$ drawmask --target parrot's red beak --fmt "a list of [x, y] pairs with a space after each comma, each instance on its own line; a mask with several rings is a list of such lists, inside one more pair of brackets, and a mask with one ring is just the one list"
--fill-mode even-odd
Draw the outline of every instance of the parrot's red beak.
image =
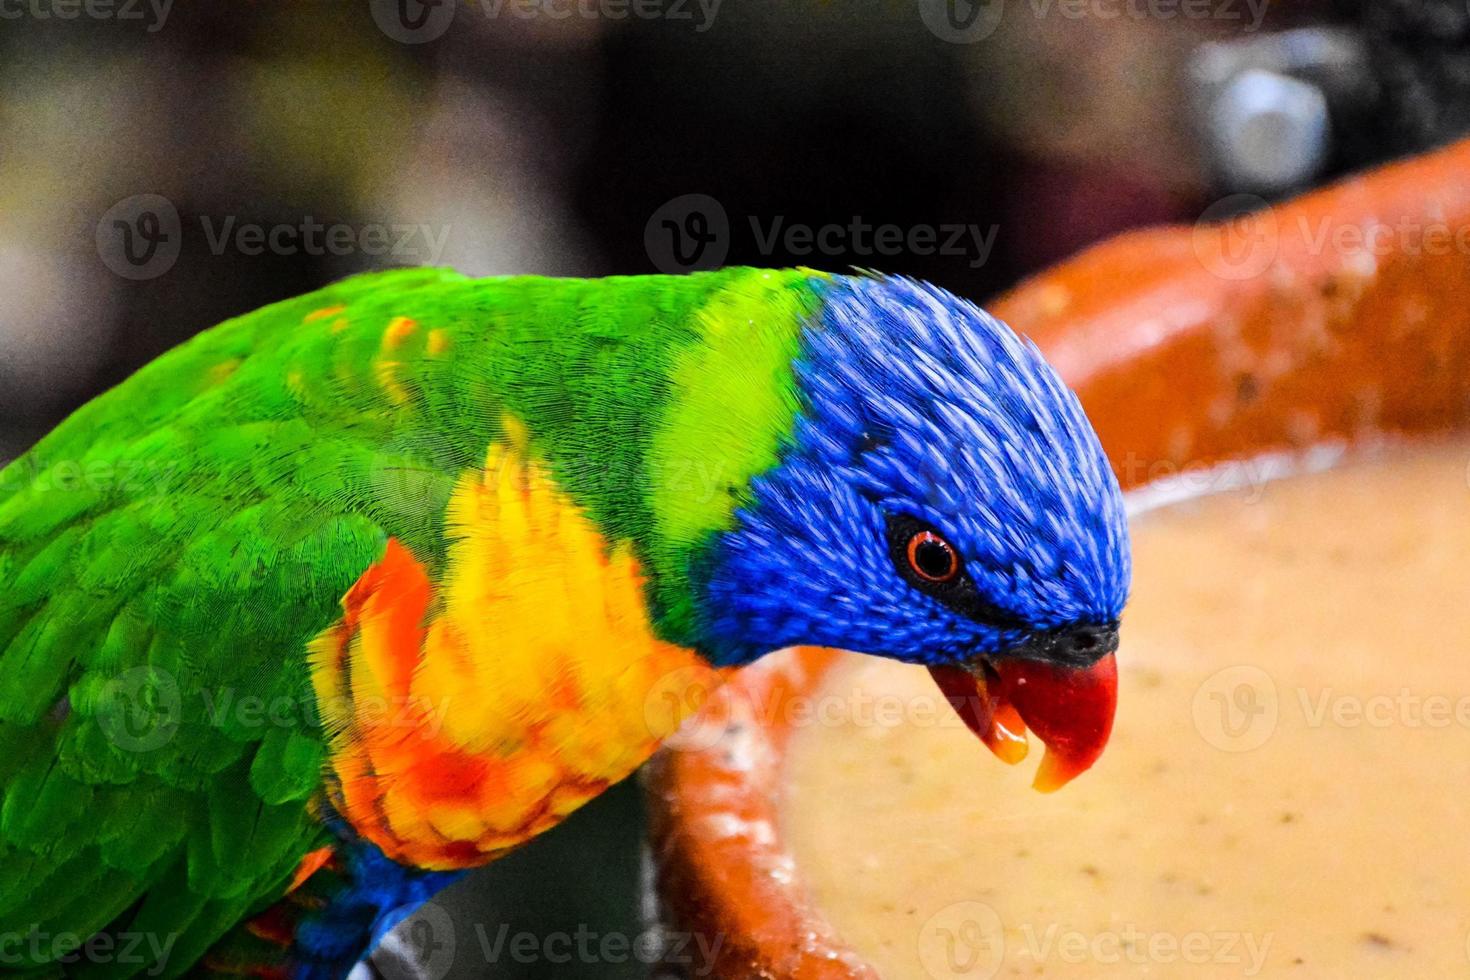
[[1032, 786], [1042, 792], [1053, 792], [1092, 766], [1104, 750], [1111, 732], [1117, 700], [1117, 671], [1114, 653], [1108, 652], [1087, 667], [1073, 667], [1017, 657], [978, 661], [962, 666], [935, 666], [929, 668], [941, 690], [965, 722], [1000, 759], [1013, 765], [1025, 757], [1028, 747], [1025, 729], [1030, 728], [1046, 746], [1046, 753]]

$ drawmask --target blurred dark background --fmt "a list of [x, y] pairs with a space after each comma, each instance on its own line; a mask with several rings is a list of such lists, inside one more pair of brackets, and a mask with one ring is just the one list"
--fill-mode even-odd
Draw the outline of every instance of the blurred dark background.
[[[873, 268], [923, 277], [981, 302], [1037, 269], [1131, 226], [1193, 221], [1216, 204], [1248, 209], [1375, 163], [1443, 143], [1470, 128], [1470, 14], [1463, 0], [986, 0], [441, 0], [313, 0], [207, 4], [141, 0], [0, 0], [0, 466], [74, 408], [179, 341], [226, 318], [367, 268], [436, 263], [478, 274], [596, 275], [684, 270], [721, 263]], [[543, 840], [455, 890], [455, 977], [646, 977], [638, 955], [588, 964], [489, 953], [499, 933], [641, 935], [638, 882], [641, 817], [637, 789], [624, 785]]]

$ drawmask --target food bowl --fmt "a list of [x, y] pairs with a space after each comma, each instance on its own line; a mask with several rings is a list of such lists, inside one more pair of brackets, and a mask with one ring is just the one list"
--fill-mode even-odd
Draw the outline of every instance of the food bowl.
[[[994, 312], [1037, 343], [1082, 399], [1125, 490], [1134, 496], [1190, 492], [1191, 475], [1227, 473], [1232, 465], [1275, 455], [1285, 462], [1321, 453], [1464, 429], [1470, 421], [1470, 232], [1470, 142], [1354, 179], [1277, 207], [1199, 226], [1141, 231], [1106, 243], [1023, 285], [991, 306]], [[709, 705], [694, 735], [664, 751], [648, 769], [653, 890], [662, 922], [672, 935], [701, 938], [710, 958], [697, 972], [715, 977], [862, 978], [878, 976], [831, 927], [804, 888], [802, 870], [781, 838], [777, 812], [795, 699], [812, 694], [840, 657], [831, 650], [785, 650], [741, 672]], [[993, 764], [977, 745], [976, 765]]]

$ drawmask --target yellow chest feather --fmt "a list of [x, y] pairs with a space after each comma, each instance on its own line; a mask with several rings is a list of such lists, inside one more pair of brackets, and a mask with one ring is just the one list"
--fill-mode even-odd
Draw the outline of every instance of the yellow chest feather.
[[484, 471], [463, 476], [447, 511], [448, 557], [440, 583], [396, 540], [343, 599], [344, 617], [312, 643], [313, 680], [331, 744], [332, 803], [356, 830], [403, 864], [439, 869], [477, 866], [549, 828], [641, 764], [720, 681], [722, 675], [691, 651], [657, 640], [650, 625], [639, 566], [625, 542], [610, 545], [580, 510], [560, 491], [545, 468], [515, 442], [493, 446]]

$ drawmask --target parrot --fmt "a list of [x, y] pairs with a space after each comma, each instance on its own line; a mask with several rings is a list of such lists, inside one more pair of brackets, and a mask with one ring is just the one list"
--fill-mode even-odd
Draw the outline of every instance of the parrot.
[[0, 972], [27, 977], [227, 976], [328, 980], [349, 975], [393, 928], [454, 880], [540, 835], [645, 762], [739, 669], [779, 649], [815, 645], [925, 666], [968, 727], [1004, 762], [1021, 758], [1029, 729], [1047, 748], [1034, 785], [1049, 792], [1091, 767], [1109, 739], [1116, 702], [1118, 630], [1132, 569], [1120, 486], [1079, 401], [1033, 345], [971, 302], [915, 279], [869, 271], [732, 268], [674, 276], [476, 278], [433, 267], [366, 272], [228, 321], [194, 337], [82, 407], [0, 472]]

